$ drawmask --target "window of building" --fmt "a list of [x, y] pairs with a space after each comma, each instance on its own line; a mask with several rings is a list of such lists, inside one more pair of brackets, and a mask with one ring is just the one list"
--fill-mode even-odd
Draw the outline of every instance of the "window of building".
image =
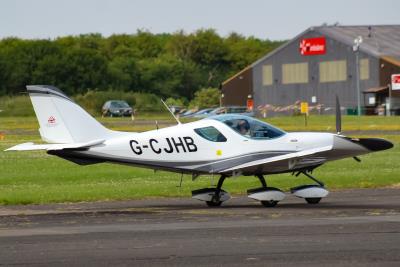
[[227, 140], [225, 136], [221, 133], [214, 127], [212, 126], [207, 127], [194, 129], [195, 132], [202, 137], [209, 141], [216, 142], [226, 142]]
[[308, 63], [296, 63], [292, 64], [283, 64], [282, 67], [282, 83], [285, 84], [306, 83], [308, 83]]
[[321, 83], [328, 82], [346, 81], [347, 79], [347, 64], [346, 60], [339, 60], [337, 61], [330, 61], [320, 62], [319, 65], [319, 78]]
[[369, 78], [369, 59], [361, 59], [360, 62], [360, 79], [363, 80], [368, 80]]
[[265, 86], [272, 85], [273, 81], [272, 74], [272, 65], [264, 65], [262, 68], [262, 82], [263, 86]]

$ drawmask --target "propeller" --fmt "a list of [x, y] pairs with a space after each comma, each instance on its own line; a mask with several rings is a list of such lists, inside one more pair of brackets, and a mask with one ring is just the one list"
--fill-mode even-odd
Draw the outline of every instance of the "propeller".
[[339, 101], [339, 98], [337, 94], [336, 96], [336, 130], [337, 134], [341, 134], [342, 129], [341, 124], [341, 109]]
[[[341, 109], [338, 95], [336, 95], [336, 130], [338, 135], [340, 135], [342, 130], [341, 113]], [[355, 156], [355, 157], [352, 158], [358, 162], [361, 162], [361, 159]]]

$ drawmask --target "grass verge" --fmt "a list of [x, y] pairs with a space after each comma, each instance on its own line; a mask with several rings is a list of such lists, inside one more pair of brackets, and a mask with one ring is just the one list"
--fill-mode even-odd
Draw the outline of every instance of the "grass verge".
[[[0, 141], [0, 204], [19, 204], [86, 201], [131, 199], [157, 197], [189, 197], [191, 190], [209, 186], [217, 181], [218, 177], [204, 176], [193, 182], [189, 176], [184, 176], [184, 181], [182, 187], [178, 188], [180, 178], [179, 174], [160, 172], [120, 165], [102, 164], [87, 166], [80, 166], [39, 151], [25, 152], [3, 152], [3, 150], [16, 144], [30, 141], [41, 142], [37, 132], [37, 123], [35, 118], [0, 118], [0, 130], [7, 133], [4, 140]], [[397, 161], [400, 157], [400, 135], [385, 135], [380, 137], [393, 141], [396, 146], [390, 150], [361, 156], [362, 162], [358, 163], [352, 159], [347, 159], [328, 163], [314, 171], [315, 176], [324, 181], [330, 189], [349, 188], [364, 188], [390, 186], [400, 183], [400, 165]], [[248, 188], [259, 187], [259, 181], [253, 177], [239, 177], [226, 180], [223, 188], [234, 194], [244, 194]], [[295, 177], [287, 174], [268, 176], [268, 184], [286, 190], [294, 186], [311, 182], [303, 177]], [[114, 130], [123, 119], [107, 120]], [[317, 120], [321, 122], [319, 127], [324, 127], [325, 122], [328, 118]], [[378, 121], [381, 126], [389, 125], [389, 121], [384, 122]], [[141, 129], [150, 128], [154, 126], [143, 124]], [[286, 122], [287, 118], [279, 118]], [[283, 123], [282, 128], [287, 129]]]

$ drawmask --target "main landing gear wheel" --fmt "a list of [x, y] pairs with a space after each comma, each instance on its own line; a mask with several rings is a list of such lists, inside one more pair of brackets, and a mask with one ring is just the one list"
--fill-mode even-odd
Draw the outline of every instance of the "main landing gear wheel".
[[253, 189], [250, 189], [246, 192], [248, 193], [248, 197], [259, 201], [265, 207], [275, 207], [278, 203], [280, 201], [284, 199], [285, 195], [280, 189], [272, 187], [268, 187], [263, 175], [257, 175], [262, 185], [262, 187]]
[[217, 207], [221, 206], [222, 203], [223, 202], [214, 198], [210, 201], [206, 201], [207, 206], [212, 207]]
[[230, 199], [230, 197], [229, 193], [221, 189], [224, 181], [227, 177], [223, 175], [222, 175], [219, 180], [216, 188], [208, 188], [200, 189], [192, 191], [192, 198], [206, 202], [207, 206], [212, 207], [217, 207], [221, 206], [222, 202], [224, 202]]

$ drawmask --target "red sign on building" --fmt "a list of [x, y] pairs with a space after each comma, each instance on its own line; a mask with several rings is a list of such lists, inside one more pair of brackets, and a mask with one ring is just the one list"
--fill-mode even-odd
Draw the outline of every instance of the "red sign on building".
[[391, 76], [392, 84], [392, 90], [400, 90], [400, 74], [394, 74]]
[[321, 55], [326, 53], [326, 41], [325, 37], [318, 37], [316, 38], [310, 38], [302, 39], [300, 42], [299, 50], [300, 48], [300, 54], [305, 56], [312, 55]]

